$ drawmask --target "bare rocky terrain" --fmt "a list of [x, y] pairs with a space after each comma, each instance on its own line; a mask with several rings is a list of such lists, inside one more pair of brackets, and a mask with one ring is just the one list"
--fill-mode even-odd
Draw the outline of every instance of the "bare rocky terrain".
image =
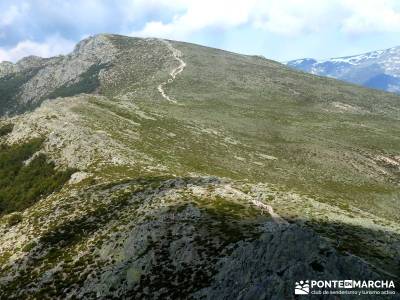
[[400, 287], [400, 221], [398, 212], [400, 200], [400, 97], [298, 72], [260, 57], [243, 55], [181, 42], [132, 38], [114, 35], [99, 35], [81, 41], [70, 55], [46, 59], [31, 57], [15, 63], [0, 62], [0, 177], [0, 197], [0, 299], [294, 299], [294, 281], [309, 279], [373, 279], [395, 280]]

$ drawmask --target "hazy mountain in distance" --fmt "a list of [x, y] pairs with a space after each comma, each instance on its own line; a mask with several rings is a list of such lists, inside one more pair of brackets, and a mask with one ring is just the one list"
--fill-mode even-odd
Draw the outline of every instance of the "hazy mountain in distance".
[[317, 60], [310, 58], [294, 60], [284, 63], [293, 68], [316, 75], [331, 77], [367, 87], [395, 93], [400, 93], [400, 47], [396, 47], [385, 50], [375, 51], [359, 55], [321, 60]]

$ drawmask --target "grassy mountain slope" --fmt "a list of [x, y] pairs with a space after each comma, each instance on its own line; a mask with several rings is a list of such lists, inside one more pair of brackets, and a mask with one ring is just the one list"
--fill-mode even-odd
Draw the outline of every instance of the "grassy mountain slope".
[[[196, 298], [221, 299], [243, 296], [269, 299], [273, 294], [283, 298], [292, 298], [294, 281], [307, 278], [348, 279], [399, 278], [400, 225], [398, 216], [400, 168], [400, 97], [294, 71], [273, 61], [180, 42], [169, 41], [171, 47], [180, 51], [186, 66], [171, 82], [164, 85], [165, 93], [178, 103], [173, 103], [164, 99], [156, 87], [172, 78], [169, 74], [180, 64], [165, 41], [104, 35], [81, 42], [74, 55], [61, 59], [63, 67], [70, 66], [70, 60], [79, 61], [86, 71], [66, 70], [71, 74], [78, 74], [71, 85], [59, 87], [47, 88], [40, 93], [60, 98], [45, 101], [32, 112], [0, 120], [6, 129], [0, 141], [7, 144], [20, 144], [39, 137], [44, 141], [40, 151], [64, 174], [77, 170], [61, 189], [26, 206], [18, 212], [2, 215], [0, 223], [0, 290], [6, 298], [124, 297], [158, 299]], [[96, 88], [80, 93], [79, 84], [85, 85], [95, 82]], [[94, 45], [101, 45], [98, 55]]]
[[[354, 204], [373, 211], [375, 206], [380, 204], [388, 210], [378, 212], [396, 218], [397, 214], [391, 214], [398, 203], [391, 200], [398, 198], [398, 168], [379, 160], [381, 156], [394, 157], [400, 148], [399, 101], [398, 97], [343, 84], [333, 80], [310, 76], [289, 70], [276, 63], [255, 57], [248, 57], [186, 44], [178, 44], [189, 64], [180, 78], [168, 90], [183, 105], [172, 105], [156, 106], [173, 117], [221, 131], [239, 142], [232, 154], [221, 148], [224, 159], [217, 159], [213, 164], [203, 163], [209, 174], [217, 167], [228, 173], [221, 174], [254, 180], [284, 184], [310, 195], [316, 195], [330, 202]], [[216, 153], [214, 149], [205, 157], [196, 156], [199, 165], [203, 158], [208, 160]], [[269, 155], [278, 159], [264, 159], [259, 155]], [[235, 156], [244, 158], [238, 160]]]

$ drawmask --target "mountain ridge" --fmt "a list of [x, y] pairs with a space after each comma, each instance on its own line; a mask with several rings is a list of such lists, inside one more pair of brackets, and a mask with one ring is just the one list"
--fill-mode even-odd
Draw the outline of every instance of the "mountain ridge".
[[[51, 183], [51, 189], [39, 186], [42, 195], [30, 202], [4, 211], [1, 203], [7, 203], [7, 195], [0, 193], [0, 298], [77, 298], [226, 299], [234, 297], [268, 299], [275, 297], [292, 299], [295, 281], [311, 278], [338, 279], [389, 279], [399, 281], [400, 220], [397, 211], [399, 201], [400, 149], [399, 130], [400, 106], [398, 96], [296, 71], [273, 61], [182, 42], [168, 41], [179, 52], [185, 68], [164, 41], [157, 39], [143, 39], [112, 35], [102, 35], [82, 43], [89, 47], [84, 53], [58, 58], [19, 85], [15, 84], [5, 103], [15, 99], [20, 104], [29, 99], [29, 110], [19, 109], [0, 118], [0, 172], [10, 172], [6, 167], [10, 162], [18, 162], [20, 174], [40, 171], [34, 168], [40, 159], [48, 162], [47, 168], [73, 175], [65, 182]], [[35, 82], [43, 82], [39, 91], [33, 90], [27, 97], [27, 86], [33, 86]], [[12, 182], [13, 190], [26, 190], [25, 182]], [[45, 81], [55, 74], [61, 74], [52, 85]], [[167, 101], [158, 88], [163, 83], [164, 94], [177, 102]], [[7, 190], [11, 183], [0, 181], [0, 188]], [[0, 77], [0, 85], [11, 80]]]

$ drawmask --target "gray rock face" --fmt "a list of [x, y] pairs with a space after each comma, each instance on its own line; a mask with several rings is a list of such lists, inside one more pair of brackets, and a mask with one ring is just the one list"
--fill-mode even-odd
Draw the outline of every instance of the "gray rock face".
[[[212, 285], [196, 293], [196, 298], [201, 299], [294, 299], [294, 287], [296, 281], [323, 278], [327, 280], [344, 280], [348, 279], [361, 280], [377, 280], [382, 279], [358, 259], [354, 257], [340, 254], [330, 246], [327, 242], [322, 240], [312, 232], [296, 225], [281, 226], [270, 222], [267, 228], [267, 232], [263, 233], [258, 240], [249, 243], [241, 242], [231, 255], [219, 261], [216, 268], [219, 272], [214, 276]], [[314, 295], [308, 299], [337, 299], [333, 296], [321, 296]], [[348, 299], [344, 297], [340, 299]]]
[[1, 78], [13, 72], [15, 72], [15, 65], [13, 63], [5, 61], [0, 63], [0, 78]]
[[102, 64], [110, 62], [114, 58], [115, 54], [115, 50], [112, 44], [108, 39], [107, 35], [97, 35], [83, 40], [78, 43], [73, 51], [69, 56], [69, 58], [74, 59], [78, 59], [85, 61]]
[[[8, 62], [4, 62], [0, 64], [0, 89], [2, 81], [4, 86], [12, 85], [17, 88], [14, 92], [3, 95], [4, 99], [0, 98], [0, 103], [8, 103], [7, 105], [3, 104], [2, 111], [9, 112], [22, 111], [26, 108], [34, 108], [44, 100], [48, 98], [54, 98], [58, 96], [73, 95], [74, 93], [87, 92], [92, 92], [95, 86], [84, 81], [85, 77], [98, 77], [98, 72], [114, 59], [117, 51], [107, 36], [108, 35], [98, 35], [85, 39], [79, 43], [71, 54], [47, 59], [31, 56], [22, 59], [15, 64]], [[73, 85], [73, 89], [65, 94], [65, 90]], [[12, 79], [12, 84], [8, 83]]]
[[15, 65], [11, 62], [6, 61], [2, 62], [0, 62], [0, 79], [3, 77], [10, 75], [14, 73], [23, 72], [30, 70], [30, 69], [39, 68], [43, 66], [47, 60], [47, 59], [42, 58], [35, 56], [29, 56], [19, 60]]
[[153, 91], [154, 95], [149, 95], [148, 87], [153, 85], [164, 79], [175, 62], [171, 57], [171, 51], [159, 39], [145, 39], [135, 38], [125, 39], [115, 35], [101, 34], [82, 40], [70, 54], [46, 59], [35, 57], [24, 58], [15, 64], [8, 62], [0, 63], [0, 116], [18, 114], [38, 107], [44, 100], [77, 95], [82, 93], [91, 94], [103, 94], [116, 96], [120, 93], [126, 93], [131, 90], [143, 99], [149, 97], [158, 97], [158, 91]]
[[42, 67], [48, 59], [46, 59], [36, 56], [30, 56], [23, 58], [16, 63], [16, 66], [19, 71], [40, 67]]
[[92, 38], [85, 39], [78, 44], [72, 54], [62, 57], [52, 59], [45, 67], [41, 68], [39, 72], [29, 81], [22, 87], [20, 98], [22, 103], [26, 103], [35, 102], [45, 97], [51, 92], [64, 85], [75, 83], [80, 80], [78, 78], [92, 66], [105, 64], [110, 62], [115, 55], [116, 51], [112, 45], [108, 40], [106, 36], [100, 35]]

